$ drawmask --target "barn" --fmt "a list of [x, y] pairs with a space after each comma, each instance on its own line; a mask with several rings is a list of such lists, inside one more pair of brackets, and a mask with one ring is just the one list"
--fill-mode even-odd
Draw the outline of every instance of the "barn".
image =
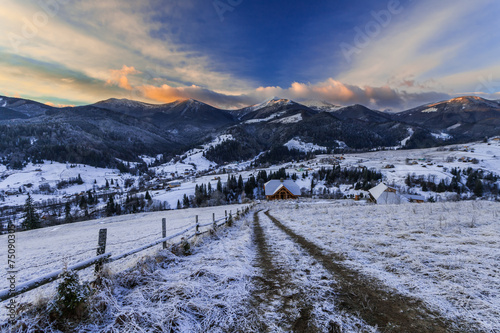
[[280, 179], [282, 180], [272, 180], [264, 184], [265, 194], [267, 200], [278, 200], [297, 199], [301, 194], [300, 188], [294, 181], [290, 180], [286, 180]]
[[369, 190], [370, 197], [371, 201], [372, 201], [378, 204], [401, 204], [402, 200], [401, 196], [397, 192], [397, 190], [388, 186], [381, 182], [380, 184], [373, 188]]

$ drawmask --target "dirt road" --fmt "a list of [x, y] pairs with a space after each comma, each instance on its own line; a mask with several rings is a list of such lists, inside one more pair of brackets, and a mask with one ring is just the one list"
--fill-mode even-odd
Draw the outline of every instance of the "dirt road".
[[[274, 217], [268, 212], [254, 214], [254, 241], [257, 247], [258, 257], [257, 265], [262, 271], [262, 275], [256, 283], [257, 287], [254, 293], [254, 306], [263, 318], [261, 327], [262, 331], [273, 331], [277, 328], [284, 331], [305, 332], [343, 332], [353, 329], [357, 331], [408, 332], [460, 332], [460, 330], [444, 320], [437, 314], [428, 309], [418, 300], [392, 292], [375, 280], [365, 277], [341, 264], [344, 258], [333, 253], [328, 253], [302, 236], [297, 234]], [[273, 313], [275, 329], [269, 325]], [[317, 289], [310, 289], [317, 284]]]

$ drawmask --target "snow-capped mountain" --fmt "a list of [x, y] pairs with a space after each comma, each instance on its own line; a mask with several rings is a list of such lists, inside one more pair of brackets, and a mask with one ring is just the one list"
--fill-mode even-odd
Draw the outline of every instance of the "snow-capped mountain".
[[310, 101], [298, 103], [288, 99], [274, 98], [240, 110], [222, 110], [195, 100], [186, 100], [157, 105], [123, 99], [110, 99], [86, 106], [58, 108], [27, 100], [0, 96], [0, 131], [4, 139], [0, 151], [0, 158], [7, 164], [32, 158], [41, 158], [106, 166], [117, 158], [126, 161], [139, 161], [142, 155], [155, 156], [159, 154], [171, 156], [208, 142], [215, 136], [230, 135], [232, 139], [220, 144], [211, 154], [216, 155], [220, 152], [226, 156], [231, 156], [231, 160], [217, 159], [227, 161], [240, 160], [249, 156], [255, 156], [274, 147], [281, 147], [294, 140], [329, 149], [366, 149], [401, 146], [401, 142], [412, 148], [438, 145], [443, 143], [466, 142], [500, 134], [500, 103], [476, 97], [463, 97], [423, 106], [396, 114], [372, 110], [360, 105], [339, 107], [326, 102]]
[[465, 96], [437, 103], [430, 104], [418, 107], [410, 110], [395, 114], [393, 118], [396, 120], [415, 125], [425, 128], [429, 130], [447, 133], [453, 136], [463, 136], [476, 139], [481, 137], [498, 135], [500, 127], [500, 104], [496, 101], [487, 100], [479, 97], [471, 96]]

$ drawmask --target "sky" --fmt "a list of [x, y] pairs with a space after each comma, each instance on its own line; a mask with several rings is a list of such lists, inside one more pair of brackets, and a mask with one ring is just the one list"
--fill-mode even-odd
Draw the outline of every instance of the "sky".
[[273, 97], [287, 98], [297, 101], [318, 100], [340, 105], [362, 104], [375, 109], [398, 111], [463, 95], [474, 95], [490, 99], [500, 99], [500, 2], [493, 0], [353, 0], [347, 1], [237, 0], [3, 0], [0, 22], [0, 95], [32, 99], [55, 106], [84, 105], [111, 98], [124, 98], [157, 104], [192, 98], [220, 108], [234, 109], [258, 103]]

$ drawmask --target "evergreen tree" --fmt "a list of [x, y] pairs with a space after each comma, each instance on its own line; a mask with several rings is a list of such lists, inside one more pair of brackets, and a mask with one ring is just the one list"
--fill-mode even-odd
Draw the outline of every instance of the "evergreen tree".
[[183, 200], [183, 208], [189, 208], [190, 206], [190, 202], [188, 196], [185, 194], [184, 193]]
[[116, 209], [113, 196], [112, 195], [108, 197], [110, 198], [109, 199], [106, 208], [106, 215], [108, 216], [112, 216], [116, 211]]
[[177, 207], [175, 208], [179, 209], [182, 209], [182, 206], [180, 200], [178, 200], [177, 203]]
[[217, 183], [217, 191], [221, 192], [221, 194], [223, 190], [222, 185], [220, 178], [219, 179]]
[[84, 194], [80, 199], [79, 207], [82, 209], [86, 209], [88, 205], [87, 199], [86, 198]]
[[474, 194], [478, 197], [482, 197], [483, 195], [484, 189], [482, 181], [479, 179], [477, 179], [477, 180], [474, 187]]
[[152, 196], [151, 198], [150, 194], [148, 190], [145, 195], [145, 198], [148, 202], [152, 201]]
[[26, 200], [24, 208], [24, 220], [22, 224], [23, 228], [29, 230], [39, 228], [41, 227], [40, 217], [39, 217], [38, 213], [36, 213], [34, 206], [34, 202], [30, 194], [28, 192], [28, 197]]
[[72, 222], [71, 207], [71, 206], [69, 201], [67, 201], [65, 205], [65, 222], [68, 223]]
[[106, 178], [105, 188], [109, 188], [109, 183], [107, 179]]
[[243, 191], [243, 185], [244, 187], [243, 180], [243, 179], [241, 175], [240, 175], [238, 179], [238, 185], [237, 185], [240, 192]]
[[82, 179], [80, 174], [78, 174], [77, 180], [77, 184], [81, 185], [82, 184], [84, 183]]

